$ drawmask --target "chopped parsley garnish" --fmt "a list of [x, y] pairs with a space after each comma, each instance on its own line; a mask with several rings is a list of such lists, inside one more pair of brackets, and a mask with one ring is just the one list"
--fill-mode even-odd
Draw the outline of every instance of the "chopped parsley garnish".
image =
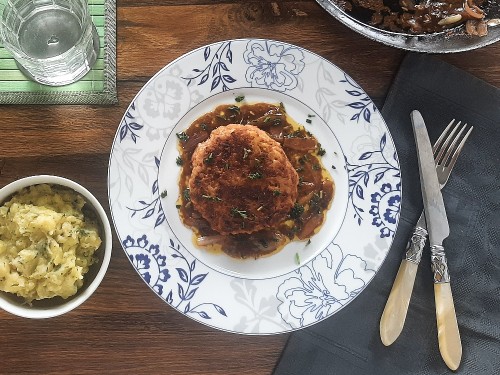
[[240, 102], [244, 100], [245, 97], [242, 95], [238, 96], [235, 98], [236, 103], [237, 102]]
[[203, 123], [201, 124], [200, 125], [201, 129], [205, 131], [209, 128], [208, 127], [207, 124]]
[[293, 219], [297, 219], [303, 214], [304, 210], [304, 206], [300, 205], [299, 203], [295, 203], [293, 208], [291, 209], [290, 213], [290, 217]]
[[180, 210], [181, 206], [180, 204], [176, 204], [176, 206], [175, 206], [178, 210], [179, 208]]
[[278, 196], [281, 195], [281, 191], [277, 190], [274, 190], [273, 193], [274, 196]]
[[167, 190], [165, 190], [160, 194], [161, 198], [165, 198], [167, 195]]
[[312, 120], [308, 118], [307, 120], [306, 118], [306, 123], [311, 124], [312, 122]]
[[306, 242], [306, 246], [311, 244], [311, 239], [308, 239], [307, 244]]
[[262, 173], [261, 173], [257, 171], [258, 172], [252, 173], [251, 172], [248, 176], [249, 178], [253, 180], [262, 178], [263, 177]]
[[188, 202], [190, 201], [190, 190], [191, 189], [188, 188], [184, 189], [183, 194], [184, 199]]
[[326, 154], [326, 150], [325, 149], [321, 147], [322, 146], [318, 144], [318, 148], [317, 153], [319, 156], [322, 156]]
[[313, 114], [308, 114], [309, 119], [310, 118], [315, 117], [315, 115]]
[[299, 265], [300, 265], [301, 261], [300, 263], [300, 257], [298, 253], [295, 253], [295, 255], [294, 259], [296, 264]]
[[183, 142], [188, 142], [186, 141], [190, 138], [189, 137], [183, 130], [183, 132], [177, 133], [176, 134], [179, 140]]
[[228, 109], [236, 112], [240, 112], [240, 107], [239, 107], [235, 105], [231, 105], [233, 106], [229, 106]]
[[336, 170], [335, 169], [337, 168], [333, 165], [332, 164], [332, 169]]
[[204, 159], [204, 163], [209, 164], [213, 162], [213, 153], [211, 153]]
[[322, 190], [318, 193], [319, 192], [314, 192], [313, 195], [310, 200], [309, 203], [311, 210], [313, 210], [318, 213], [321, 213], [322, 210], [320, 205], [322, 197], [323, 197], [323, 192]]
[[246, 219], [248, 218], [247, 211], [245, 210], [240, 210], [237, 208], [232, 208], [231, 210], [231, 214], [236, 217], [240, 216], [241, 218]]
[[202, 195], [202, 197], [208, 200], [215, 201], [219, 202], [223, 200], [222, 199], [216, 196], [204, 195], [206, 194]]
[[182, 166], [183, 164], [183, 160], [181, 156], [177, 156], [176, 160], [176, 164], [179, 166]]

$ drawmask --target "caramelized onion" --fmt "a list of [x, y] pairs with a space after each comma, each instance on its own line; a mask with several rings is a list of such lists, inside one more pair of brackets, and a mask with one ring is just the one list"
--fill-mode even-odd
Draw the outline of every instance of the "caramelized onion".
[[302, 228], [298, 234], [297, 235], [298, 238], [302, 240], [312, 236], [314, 234], [314, 230], [322, 223], [323, 219], [323, 215], [321, 214], [317, 214], [312, 216], [304, 223], [304, 224]]
[[208, 139], [209, 135], [207, 132], [200, 132], [193, 135], [195, 136], [190, 137], [187, 141], [183, 146], [184, 150], [189, 154], [192, 153], [199, 143], [200, 143]]
[[202, 246], [208, 246], [216, 244], [221, 244], [224, 240], [224, 236], [222, 235], [211, 235], [207, 236], [201, 236], [196, 239], [196, 241], [197, 245]]
[[483, 20], [479, 20], [473, 19], [475, 20], [468, 20], [466, 23], [465, 28], [466, 26], [466, 31], [469, 35], [482, 36], [486, 36], [488, 32], [487, 29], [487, 23]]
[[485, 15], [483, 11], [477, 6], [476, 6], [472, 0], [468, 0], [464, 2], [464, 9], [469, 16], [476, 19], [480, 19], [484, 18]]
[[312, 138], [304, 138], [292, 137], [290, 138], [284, 138], [283, 142], [283, 146], [294, 150], [303, 151], [311, 151], [315, 150], [317, 146], [317, 142], [316, 139]]

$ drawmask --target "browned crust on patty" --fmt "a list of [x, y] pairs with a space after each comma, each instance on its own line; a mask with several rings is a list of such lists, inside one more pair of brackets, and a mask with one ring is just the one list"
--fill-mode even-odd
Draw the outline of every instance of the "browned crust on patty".
[[275, 141], [265, 132], [254, 126], [233, 124], [216, 128], [211, 134], [209, 139], [199, 144], [192, 155], [192, 172], [189, 180], [190, 198], [197, 211], [210, 223], [212, 229], [222, 234], [250, 233], [277, 225], [285, 219], [294, 205], [297, 198], [298, 176], [279, 143]]

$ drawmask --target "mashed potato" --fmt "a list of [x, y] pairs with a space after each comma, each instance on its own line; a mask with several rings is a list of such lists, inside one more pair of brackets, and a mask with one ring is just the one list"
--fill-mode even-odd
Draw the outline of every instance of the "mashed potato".
[[23, 189], [0, 207], [0, 290], [17, 294], [28, 302], [58, 296], [67, 298], [75, 294], [83, 282], [83, 277], [90, 265], [96, 262], [94, 255], [101, 243], [96, 223], [83, 215], [82, 208], [86, 204], [82, 196], [70, 189], [42, 184]]

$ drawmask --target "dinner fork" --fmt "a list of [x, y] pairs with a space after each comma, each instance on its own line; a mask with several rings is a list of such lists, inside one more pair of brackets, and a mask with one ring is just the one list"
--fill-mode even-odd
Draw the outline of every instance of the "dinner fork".
[[[401, 333], [405, 321], [419, 262], [421, 261], [422, 252], [426, 242], [427, 234], [424, 212], [423, 211], [419, 218], [407, 245], [405, 256], [400, 266], [380, 320], [380, 334], [383, 344], [387, 346], [392, 344]], [[433, 152], [436, 165], [436, 170], [441, 188], [447, 183], [452, 170], [463, 147], [473, 128], [472, 125], [464, 135], [464, 131], [468, 128], [466, 123], [461, 128], [461, 121], [455, 124], [455, 119], [453, 119], [440, 136], [433, 147]]]

